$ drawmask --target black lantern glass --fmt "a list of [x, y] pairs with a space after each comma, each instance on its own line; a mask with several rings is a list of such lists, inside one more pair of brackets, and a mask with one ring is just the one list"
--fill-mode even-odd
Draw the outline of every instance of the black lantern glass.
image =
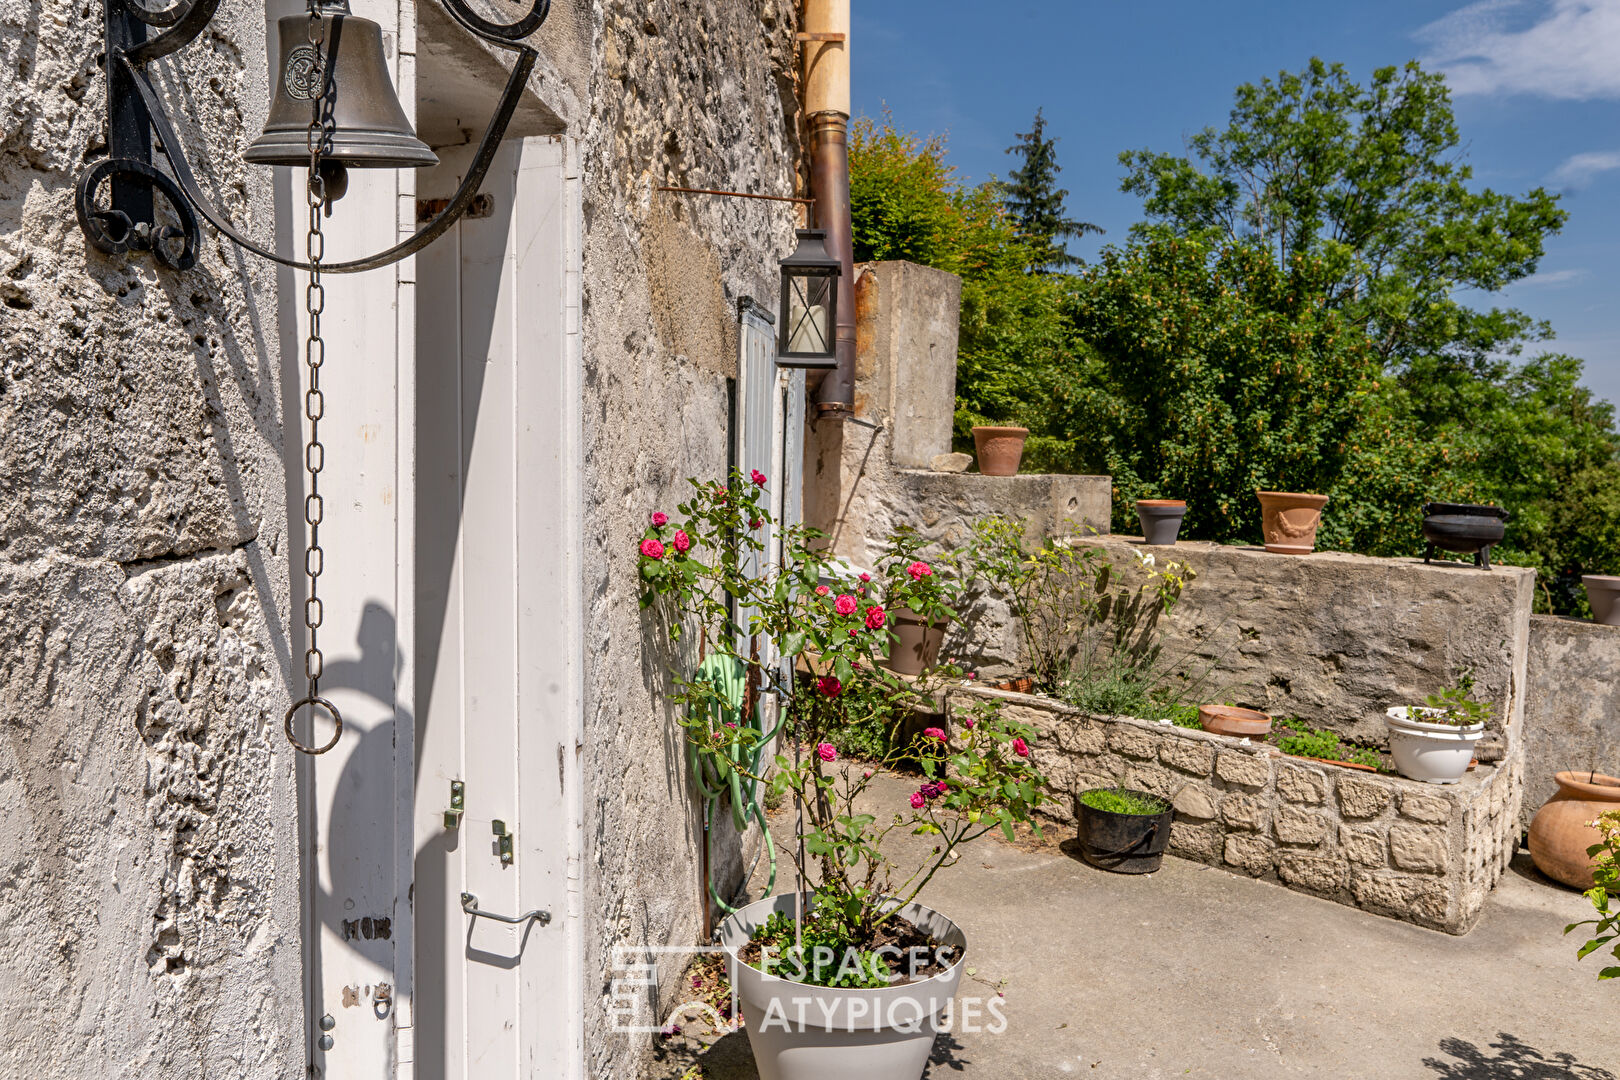
[[837, 287], [840, 270], [840, 261], [827, 251], [824, 230], [798, 230], [798, 247], [792, 255], [781, 261], [781, 303], [778, 322], [779, 332], [777, 362], [779, 366], [805, 368], [831, 368], [836, 366]]

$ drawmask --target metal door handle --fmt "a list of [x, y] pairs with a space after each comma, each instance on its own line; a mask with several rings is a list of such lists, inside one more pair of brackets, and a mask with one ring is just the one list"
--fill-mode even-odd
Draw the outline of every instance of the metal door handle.
[[475, 918], [481, 917], [509, 924], [521, 925], [536, 920], [543, 926], [550, 923], [552, 916], [548, 910], [536, 909], [519, 916], [507, 916], [484, 911], [479, 908], [477, 898], [474, 894], [463, 892], [461, 896], [462, 910]]

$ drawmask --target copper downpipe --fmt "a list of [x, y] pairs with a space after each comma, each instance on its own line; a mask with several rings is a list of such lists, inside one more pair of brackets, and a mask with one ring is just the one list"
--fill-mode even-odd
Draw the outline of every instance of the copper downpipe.
[[847, 137], [848, 117], [840, 112], [824, 111], [810, 117], [811, 180], [816, 226], [826, 231], [828, 250], [839, 258], [841, 265], [837, 288], [836, 367], [828, 370], [814, 392], [818, 416], [835, 418], [853, 411], [856, 340], [855, 293]]

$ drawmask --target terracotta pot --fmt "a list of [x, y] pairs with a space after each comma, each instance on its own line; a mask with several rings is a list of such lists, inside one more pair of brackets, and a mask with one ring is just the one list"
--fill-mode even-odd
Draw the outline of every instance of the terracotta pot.
[[1268, 714], [1256, 710], [1220, 705], [1201, 705], [1198, 709], [1199, 719], [1203, 729], [1212, 733], [1236, 737], [1255, 737], [1267, 735], [1272, 730], [1272, 719]]
[[1325, 759], [1309, 757], [1302, 755], [1287, 755], [1296, 757], [1300, 760], [1316, 762], [1351, 769], [1377, 773], [1379, 769], [1361, 763], [1342, 761], [1334, 759]]
[[948, 619], [930, 623], [921, 615], [905, 607], [896, 607], [888, 611], [892, 629], [897, 639], [891, 646], [884, 666], [897, 674], [918, 675], [936, 663]]
[[1594, 884], [1588, 847], [1601, 841], [1600, 833], [1588, 824], [1604, 811], [1620, 809], [1620, 778], [1578, 770], [1555, 773], [1558, 791], [1536, 812], [1529, 830], [1528, 847], [1537, 868], [1548, 877], [1580, 890], [1590, 889]]
[[1286, 554], [1307, 554], [1313, 552], [1322, 509], [1329, 499], [1325, 495], [1260, 491], [1256, 493], [1262, 508], [1262, 527], [1265, 551]]
[[1156, 546], [1172, 545], [1176, 543], [1183, 518], [1186, 512], [1185, 500], [1142, 499], [1135, 502], [1145, 544]]
[[1012, 426], [975, 426], [972, 431], [974, 437], [980, 473], [984, 475], [1009, 476], [1017, 474], [1025, 442], [1029, 433], [1027, 428]]
[[1610, 625], [1620, 625], [1620, 576], [1594, 575], [1585, 575], [1582, 579], [1595, 622]]

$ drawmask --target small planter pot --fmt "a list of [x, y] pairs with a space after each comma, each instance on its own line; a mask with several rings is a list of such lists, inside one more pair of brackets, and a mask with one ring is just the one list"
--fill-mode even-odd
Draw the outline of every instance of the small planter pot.
[[1601, 834], [1588, 824], [1604, 811], [1620, 809], [1620, 778], [1578, 770], [1555, 773], [1558, 791], [1537, 812], [1529, 828], [1528, 847], [1537, 868], [1548, 877], [1577, 889], [1585, 890], [1594, 886], [1591, 858], [1586, 849], [1602, 840]]
[[1272, 731], [1272, 718], [1264, 712], [1236, 707], [1220, 705], [1200, 705], [1198, 711], [1200, 722], [1204, 730], [1212, 733], [1236, 737], [1263, 737]]
[[949, 620], [929, 621], [923, 616], [905, 607], [895, 607], [888, 612], [896, 639], [883, 665], [897, 674], [918, 675], [935, 664]]
[[1327, 495], [1258, 491], [1257, 495], [1262, 509], [1262, 529], [1265, 551], [1283, 554], [1308, 554], [1313, 551], [1323, 508], [1328, 501]]
[[[1174, 811], [1169, 807], [1157, 814], [1126, 814], [1100, 810], [1086, 804], [1082, 796], [1078, 809], [1078, 838], [1081, 857], [1092, 866], [1117, 873], [1140, 874], [1158, 871], [1170, 837]], [[1162, 802], [1168, 802], [1149, 793], [1127, 789], [1132, 794]]]
[[1136, 507], [1145, 544], [1159, 546], [1172, 545], [1176, 543], [1183, 518], [1186, 512], [1186, 503], [1182, 500], [1137, 500]]
[[1585, 575], [1582, 579], [1595, 622], [1608, 625], [1620, 625], [1620, 576], [1594, 575]]
[[1033, 692], [1033, 678], [1029, 676], [1021, 676], [996, 683], [992, 688], [1000, 690], [1028, 694]]
[[1001, 476], [1017, 475], [1025, 442], [1029, 433], [1027, 428], [1012, 426], [977, 426], [972, 429], [980, 473], [984, 475]]
[[1304, 761], [1308, 761], [1340, 767], [1348, 769], [1377, 773], [1379, 769], [1361, 763], [1296, 755], [1286, 755]]
[[1468, 769], [1476, 745], [1484, 734], [1483, 723], [1464, 727], [1424, 722], [1423, 718], [1438, 711], [1422, 706], [1388, 708], [1386, 713], [1391, 752], [1397, 769], [1401, 775], [1413, 780], [1438, 784], [1456, 784]]
[[966, 944], [962, 931], [946, 917], [915, 902], [900, 909], [900, 915], [932, 935], [937, 942], [957, 948], [957, 961], [947, 970], [920, 981], [872, 989], [827, 988], [796, 983], [742, 963], [736, 953], [747, 944], [754, 930], [775, 913], [794, 915], [795, 897], [790, 893], [749, 904], [728, 917], [719, 928], [720, 943], [730, 952], [729, 974], [740, 1003], [760, 1080], [918, 1080], [927, 1066], [937, 1030], [944, 1028], [942, 1017], [955, 995], [962, 975], [961, 953]]
[[1430, 502], [1423, 506], [1422, 533], [1426, 542], [1424, 561], [1428, 564], [1437, 549], [1462, 554], [1474, 554], [1476, 567], [1490, 569], [1490, 548], [1504, 538], [1506, 524], [1510, 517], [1508, 510], [1493, 505], [1437, 503]]

